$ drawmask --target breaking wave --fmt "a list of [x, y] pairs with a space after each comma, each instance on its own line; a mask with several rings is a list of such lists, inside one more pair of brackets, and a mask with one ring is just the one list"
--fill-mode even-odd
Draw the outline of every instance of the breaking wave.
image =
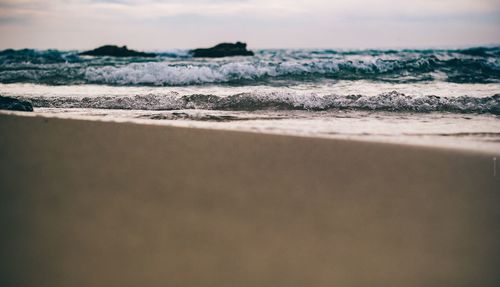
[[159, 53], [157, 58], [145, 58], [81, 57], [74, 51], [5, 50], [0, 52], [0, 83], [31, 83], [53, 85], [86, 84], [168, 86], [189, 85], [200, 85], [208, 83], [220, 83], [244, 85], [259, 82], [287, 85], [291, 82], [312, 81], [325, 79], [344, 80], [364, 80], [388, 82], [442, 81], [458, 83], [500, 83], [500, 47], [480, 47], [460, 50], [374, 50], [352, 51], [320, 50], [259, 50], [254, 57], [240, 57], [217, 59], [191, 58], [184, 49]]
[[148, 110], [168, 110], [191, 109], [247, 111], [272, 109], [277, 110], [309, 110], [316, 111], [336, 109], [365, 110], [403, 112], [440, 112], [463, 113], [487, 113], [500, 115], [500, 94], [481, 98], [465, 96], [455, 97], [423, 96], [411, 96], [395, 91], [374, 96], [356, 95], [327, 95], [284, 93], [242, 93], [224, 97], [204, 94], [181, 95], [175, 92], [159, 95], [152, 94], [146, 95], [122, 96], [102, 96], [78, 98], [74, 97], [44, 97], [22, 98], [31, 101], [34, 107], [57, 108], [82, 108], [105, 109]]

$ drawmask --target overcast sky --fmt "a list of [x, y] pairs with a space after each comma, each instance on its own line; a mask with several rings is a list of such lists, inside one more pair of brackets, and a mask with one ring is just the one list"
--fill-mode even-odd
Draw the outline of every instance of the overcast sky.
[[456, 47], [500, 43], [500, 0], [340, 0], [117, 0], [0, 0], [0, 48], [29, 48], [88, 49], [104, 44], [127, 45], [132, 48], [146, 50], [162, 50], [174, 48], [188, 48], [209, 46], [224, 41], [246, 41], [250, 48], [369, 48]]

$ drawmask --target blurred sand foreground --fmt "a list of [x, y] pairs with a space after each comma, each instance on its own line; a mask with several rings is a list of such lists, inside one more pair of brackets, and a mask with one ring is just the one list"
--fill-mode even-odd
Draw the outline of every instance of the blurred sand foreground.
[[216, 287], [309, 286], [500, 286], [500, 174], [493, 178], [492, 155], [461, 151], [385, 144], [238, 132], [17, 116], [0, 114], [0, 286], [212, 286]]

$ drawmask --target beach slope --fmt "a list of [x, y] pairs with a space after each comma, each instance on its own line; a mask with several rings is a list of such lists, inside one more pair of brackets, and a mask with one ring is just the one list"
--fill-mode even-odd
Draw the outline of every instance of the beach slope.
[[0, 115], [0, 269], [1, 286], [253, 286], [500, 286], [500, 175], [494, 177], [492, 155], [462, 151], [387, 144], [212, 130], [7, 115]]

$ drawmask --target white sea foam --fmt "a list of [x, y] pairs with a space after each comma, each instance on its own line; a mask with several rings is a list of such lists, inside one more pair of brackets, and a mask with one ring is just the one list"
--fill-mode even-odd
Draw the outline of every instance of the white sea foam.
[[[208, 62], [190, 62], [184, 63], [166, 62], [131, 63], [126, 65], [110, 66], [87, 67], [84, 72], [84, 78], [86, 82], [117, 85], [168, 85], [172, 86], [181, 85], [233, 82], [244, 80], [255, 80], [268, 78], [281, 77], [285, 79], [299, 81], [304, 77], [314, 77], [320, 75], [329, 78], [339, 78], [356, 79], [360, 78], [399, 81], [430, 80], [434, 78], [444, 81], [448, 80], [449, 76], [460, 81], [464, 81], [468, 78], [474, 79], [487, 76], [476, 74], [473, 70], [462, 75], [456, 71], [446, 67], [441, 71], [442, 64], [437, 63], [435, 58], [414, 58], [394, 60], [368, 56], [351, 56], [350, 57], [323, 59], [290, 59], [286, 61], [247, 60], [235, 61], [228, 60]], [[498, 58], [480, 62], [473, 62], [472, 65], [481, 65], [492, 72], [500, 69]], [[465, 61], [462, 67], [456, 67], [460, 69], [467, 69]]]
[[85, 70], [85, 79], [90, 82], [120, 85], [137, 85], [141, 84], [156, 85], [180, 85], [227, 82], [241, 80], [249, 80], [267, 77], [287, 76], [317, 74], [330, 74], [337, 73], [343, 70], [353, 72], [358, 71], [368, 73], [377, 71], [384, 72], [394, 69], [396, 64], [377, 60], [365, 61], [358, 60], [354, 61], [334, 60], [325, 61], [315, 60], [296, 60], [279, 63], [249, 62], [212, 63], [201, 65], [190, 64], [184, 65], [173, 64], [166, 62], [133, 63], [128, 65], [118, 66], [90, 67]]
[[48, 96], [27, 97], [23, 96], [19, 97], [32, 102], [35, 107], [56, 108], [83, 108], [106, 109], [145, 110], [167, 110], [190, 109], [219, 110], [264, 110], [268, 109], [277, 110], [327, 110], [338, 109], [404, 112], [440, 112], [463, 113], [480, 113], [500, 114], [500, 94], [487, 97], [480, 97], [460, 96], [456, 97], [422, 96], [412, 96], [394, 91], [373, 96], [363, 95], [348, 95], [305, 93], [272, 91], [274, 92], [251, 92], [234, 94], [226, 96], [220, 96], [209, 94], [180, 94], [176, 92], [157, 94], [145, 94], [126, 96], [105, 96], [83, 97]]

